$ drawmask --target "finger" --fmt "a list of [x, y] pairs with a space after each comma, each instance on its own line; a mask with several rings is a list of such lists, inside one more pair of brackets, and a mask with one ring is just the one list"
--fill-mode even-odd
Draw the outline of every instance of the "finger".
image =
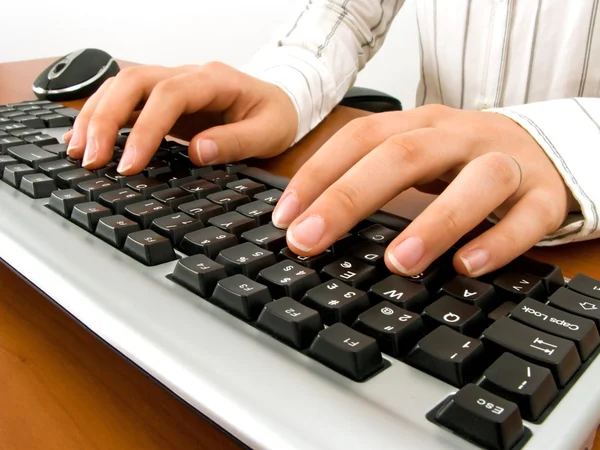
[[528, 250], [536, 244], [546, 235], [557, 230], [564, 220], [564, 215], [556, 204], [554, 195], [545, 191], [530, 191], [494, 226], [474, 239], [458, 251], [454, 257], [454, 266], [458, 272], [472, 277], [476, 277], [500, 268]]
[[138, 104], [148, 97], [156, 84], [162, 80], [172, 75], [175, 69], [163, 67], [134, 67], [122, 71], [117, 75], [97, 104], [86, 125], [86, 143], [83, 164], [86, 168], [93, 169], [102, 167], [108, 163], [112, 156], [115, 140], [119, 129], [126, 123]]
[[85, 103], [79, 114], [77, 116], [73, 125], [73, 131], [71, 129], [69, 138], [64, 141], [68, 143], [67, 154], [74, 159], [80, 159], [83, 155], [86, 144], [86, 133], [89, 121], [102, 97], [103, 97], [114, 80], [113, 76], [103, 83], [100, 87]]
[[328, 142], [324, 144], [310, 160], [302, 166], [290, 182], [273, 213], [273, 224], [279, 228], [285, 228], [333, 183], [367, 154], [391, 136], [430, 126], [433, 117], [427, 113], [428, 109], [418, 109], [402, 112], [390, 112], [373, 115], [353, 120], [334, 135]]
[[450, 168], [462, 162], [462, 154], [468, 146], [468, 142], [461, 136], [433, 128], [422, 128], [390, 138], [367, 155], [331, 186], [290, 225], [287, 235], [289, 246], [293, 251], [306, 255], [321, 253], [358, 222], [381, 207], [399, 193], [417, 183], [434, 178], [446, 172]]
[[448, 186], [442, 194], [438, 197], [389, 245], [385, 255], [386, 263], [391, 270], [406, 275], [413, 275], [423, 272], [432, 262], [443, 254], [463, 236], [480, 223], [517, 191], [520, 184], [520, 168], [512, 157], [504, 153], [495, 152], [485, 154], [471, 161]]
[[73, 134], [73, 130], [72, 129], [64, 133], [62, 137], [64, 142], [68, 145], [70, 141]]

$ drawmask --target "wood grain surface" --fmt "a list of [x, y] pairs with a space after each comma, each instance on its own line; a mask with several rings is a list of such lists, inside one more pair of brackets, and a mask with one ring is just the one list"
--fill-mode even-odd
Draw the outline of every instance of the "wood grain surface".
[[[106, 345], [74, 319], [0, 262], [0, 450], [165, 449], [228, 449], [239, 448], [238, 444], [196, 412]], [[324, 122], [295, 148], [274, 159], [254, 162], [276, 173], [290, 177], [319, 147], [331, 135], [350, 120], [367, 113], [347, 108], [337, 108]], [[580, 271], [600, 279], [600, 240], [554, 248], [538, 248], [530, 252], [533, 256], [562, 266], [565, 275], [571, 277]], [[54, 58], [22, 62], [0, 64], [0, 104], [32, 99], [31, 82]], [[409, 190], [383, 208], [412, 219], [432, 201], [432, 196]], [[68, 106], [81, 107], [81, 102], [69, 102]], [[598, 435], [593, 450], [600, 450]]]

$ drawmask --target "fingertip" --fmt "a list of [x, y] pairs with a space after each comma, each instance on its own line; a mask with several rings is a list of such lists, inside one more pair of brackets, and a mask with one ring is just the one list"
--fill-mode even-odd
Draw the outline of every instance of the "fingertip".
[[389, 246], [386, 255], [386, 263], [389, 269], [403, 275], [413, 275], [421, 272], [425, 268], [420, 268], [424, 261], [425, 251], [425, 245], [421, 237], [411, 236], [404, 239], [397, 244], [394, 242]]
[[196, 140], [194, 148], [195, 148], [195, 159], [198, 163], [199, 166], [204, 166], [217, 163], [219, 156], [219, 149], [217, 143], [213, 139], [201, 138]]
[[63, 141], [67, 144], [69, 144], [70, 141], [73, 134], [73, 130], [70, 130], [65, 133], [64, 133], [62, 137]]
[[119, 163], [117, 170], [121, 175], [130, 175], [134, 173], [134, 168], [137, 159], [135, 147], [129, 143], [126, 147]]
[[473, 248], [465, 251], [459, 251], [455, 256], [454, 266], [458, 269], [463, 269], [459, 271], [469, 277], [478, 277], [490, 271], [490, 254], [488, 250], [484, 248]]

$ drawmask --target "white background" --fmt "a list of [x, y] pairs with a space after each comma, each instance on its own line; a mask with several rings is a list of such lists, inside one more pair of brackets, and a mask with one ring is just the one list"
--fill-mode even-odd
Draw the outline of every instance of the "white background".
[[[81, 48], [93, 47], [103, 49], [116, 58], [148, 64], [172, 65], [201, 63], [212, 60], [219, 60], [236, 67], [243, 65], [259, 47], [269, 40], [283, 23], [293, 22], [308, 0], [171, 0], [165, 1], [143, 0], [10, 0], [2, 5], [2, 24], [0, 28], [0, 62], [14, 61], [44, 57], [59, 57]], [[414, 6], [412, 0], [408, 0], [393, 25], [383, 48], [359, 75], [357, 84], [382, 90], [399, 98], [406, 109], [414, 107], [414, 97], [418, 76], [419, 58]]]

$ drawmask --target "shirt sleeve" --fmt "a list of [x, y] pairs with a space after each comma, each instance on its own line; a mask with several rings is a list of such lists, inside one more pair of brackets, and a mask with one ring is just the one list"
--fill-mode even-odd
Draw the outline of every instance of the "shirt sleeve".
[[260, 50], [242, 70], [255, 77], [279, 86], [290, 97], [297, 111], [299, 122], [295, 143], [321, 122], [342, 99], [349, 88], [354, 84], [357, 74], [376, 53], [382, 45], [394, 18], [405, 0], [308, 0], [306, 7], [298, 17], [285, 26], [273, 42]]
[[600, 237], [599, 221], [600, 201], [600, 184], [598, 180], [600, 173], [600, 98], [569, 98], [487, 110], [502, 114], [512, 119], [529, 132], [542, 148], [558, 170], [567, 186], [581, 207], [581, 213], [571, 213], [559, 229], [539, 242], [537, 246], [549, 246], [593, 239]]

